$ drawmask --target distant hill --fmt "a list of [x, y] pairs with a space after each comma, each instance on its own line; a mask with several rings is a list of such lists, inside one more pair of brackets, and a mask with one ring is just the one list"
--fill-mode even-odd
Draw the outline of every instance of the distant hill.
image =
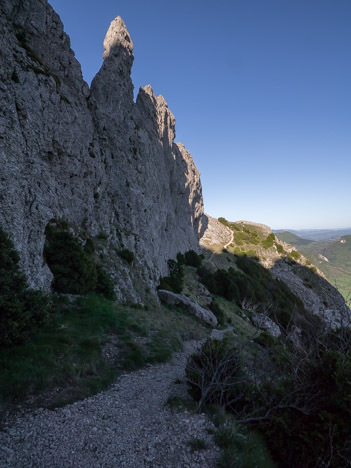
[[295, 246], [298, 247], [305, 245], [307, 245], [313, 242], [312, 240], [304, 239], [293, 233], [294, 232], [284, 231], [286, 232], [282, 232], [276, 233], [276, 237], [285, 242]]
[[343, 236], [347, 235], [351, 235], [351, 226], [350, 228], [336, 229], [314, 229], [292, 230], [291, 229], [287, 230], [285, 229], [273, 230], [274, 233], [277, 234], [288, 232], [296, 235], [301, 238], [314, 241], [329, 241], [336, 240]]
[[330, 283], [336, 287], [346, 299], [351, 297], [351, 235], [345, 235], [335, 240], [327, 242], [313, 242], [296, 236], [295, 232], [275, 233], [278, 238], [297, 247], [303, 254], [307, 258], [321, 270], [325, 275]]

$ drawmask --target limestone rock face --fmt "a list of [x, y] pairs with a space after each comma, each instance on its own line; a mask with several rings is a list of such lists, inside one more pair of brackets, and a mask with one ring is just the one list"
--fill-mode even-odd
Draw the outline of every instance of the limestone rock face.
[[[140, 89], [136, 104], [133, 99], [133, 86], [130, 75], [133, 62], [133, 44], [123, 20], [119, 17], [112, 21], [104, 42], [104, 62], [90, 89], [83, 79], [80, 66], [73, 53], [59, 17], [45, 0], [3, 0], [0, 5], [0, 24], [2, 35], [0, 57], [0, 223], [10, 235], [20, 253], [22, 266], [31, 286], [48, 288], [53, 277], [43, 258], [46, 225], [51, 219], [67, 221], [74, 232], [83, 241], [89, 237], [96, 240], [97, 252], [105, 267], [115, 280], [117, 296], [124, 299], [139, 300], [144, 290], [153, 289], [160, 276], [167, 273], [167, 260], [189, 249], [197, 250], [202, 226], [203, 204], [199, 174], [190, 155], [182, 144], [175, 143], [175, 119], [162, 96], [156, 97], [150, 86]], [[117, 254], [122, 247], [133, 251], [136, 259], [131, 270]]]
[[216, 219], [206, 214], [203, 218], [204, 232], [202, 236], [200, 241], [201, 245], [205, 248], [211, 248], [212, 246], [223, 245], [227, 244], [232, 239], [232, 233], [229, 227], [225, 226]]

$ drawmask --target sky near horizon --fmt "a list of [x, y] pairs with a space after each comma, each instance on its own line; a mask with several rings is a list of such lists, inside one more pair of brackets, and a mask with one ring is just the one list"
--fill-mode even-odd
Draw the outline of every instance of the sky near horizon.
[[61, 17], [88, 84], [102, 65], [103, 40], [110, 23], [117, 16], [122, 16], [134, 43], [134, 63], [132, 77], [136, 94], [140, 86], [151, 84], [156, 94], [162, 94], [176, 118], [177, 141], [182, 141], [190, 151], [200, 172], [206, 212], [215, 217], [223, 216], [229, 220], [248, 220], [266, 224], [275, 229], [332, 228], [351, 227], [351, 0], [181, 0], [177, 2], [134, 0], [48, 0]]

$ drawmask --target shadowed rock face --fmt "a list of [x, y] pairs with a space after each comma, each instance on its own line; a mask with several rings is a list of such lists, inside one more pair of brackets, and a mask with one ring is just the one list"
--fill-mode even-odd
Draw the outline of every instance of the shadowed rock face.
[[[104, 62], [90, 89], [82, 78], [80, 65], [75, 58], [59, 17], [45, 0], [3, 0], [0, 6], [0, 26], [2, 33], [2, 45], [0, 52], [0, 223], [10, 235], [20, 253], [23, 268], [32, 286], [48, 288], [53, 277], [43, 259], [46, 224], [53, 219], [66, 220], [79, 237], [105, 238], [98, 246], [106, 268], [115, 280], [117, 293], [120, 298], [138, 300], [145, 287], [153, 288], [160, 276], [167, 273], [166, 261], [181, 251], [198, 248], [198, 240], [202, 226], [203, 204], [199, 174], [190, 155], [183, 145], [175, 142], [175, 119], [162, 96], [156, 97], [150, 85], [140, 89], [136, 104], [133, 100], [133, 86], [130, 75], [133, 62], [133, 44], [121, 17], [112, 21], [104, 42]], [[133, 274], [116, 253], [120, 248], [127, 248], [134, 252], [136, 259]]]

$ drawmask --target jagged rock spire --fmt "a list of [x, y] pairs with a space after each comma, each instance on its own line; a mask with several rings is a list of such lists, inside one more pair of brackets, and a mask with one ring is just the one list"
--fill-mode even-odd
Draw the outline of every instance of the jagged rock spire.
[[104, 45], [104, 49], [103, 58], [105, 59], [110, 56], [111, 50], [117, 47], [122, 47], [126, 49], [132, 53], [133, 49], [133, 43], [125, 24], [122, 18], [119, 16], [112, 21], [108, 30], [105, 37], [103, 45]]

